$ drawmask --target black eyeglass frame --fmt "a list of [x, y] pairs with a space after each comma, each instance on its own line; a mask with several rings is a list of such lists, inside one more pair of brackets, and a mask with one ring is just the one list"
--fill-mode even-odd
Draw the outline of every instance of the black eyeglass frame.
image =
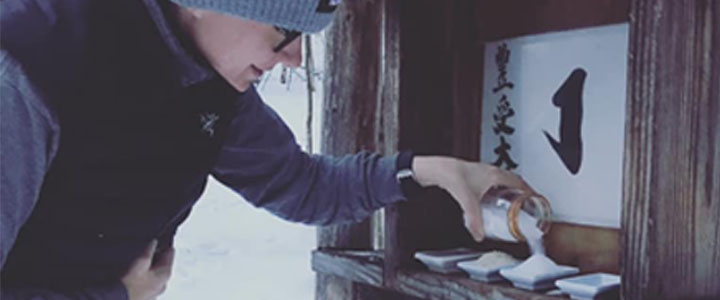
[[285, 47], [296, 39], [302, 35], [302, 33], [298, 31], [295, 31], [286, 29], [276, 26], [274, 26], [275, 30], [282, 34], [284, 38], [278, 45], [273, 48], [273, 52], [277, 53], [278, 52], [279, 52]]

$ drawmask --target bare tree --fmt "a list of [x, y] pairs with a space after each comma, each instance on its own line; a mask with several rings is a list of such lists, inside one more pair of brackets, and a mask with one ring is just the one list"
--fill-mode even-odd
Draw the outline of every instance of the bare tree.
[[[315, 84], [315, 79], [322, 81], [323, 73], [321, 64], [319, 71], [316, 67], [313, 58], [313, 48], [312, 43], [313, 39], [311, 35], [304, 35], [305, 52], [304, 65], [299, 68], [295, 69], [284, 66], [280, 69], [279, 81], [289, 91], [293, 82], [294, 77], [299, 78], [301, 82], [305, 80], [307, 93], [307, 108], [306, 131], [307, 135], [306, 146], [307, 153], [313, 153], [313, 131], [312, 129], [314, 116], [313, 112], [314, 106], [314, 94], [317, 90]], [[269, 72], [256, 82], [257, 87], [262, 90], [273, 75]], [[321, 39], [318, 41], [323, 41], [325, 36], [321, 33], [314, 37]]]
[[312, 49], [311, 36], [306, 34], [305, 39], [305, 49], [306, 51], [305, 55], [306, 59], [305, 65], [306, 63], [306, 78], [308, 97], [308, 113], [306, 122], [307, 138], [307, 152], [313, 154], [313, 136], [312, 131], [313, 109], [313, 93], [315, 92], [314, 81], [313, 77], [315, 73], [314, 63], [312, 53]]

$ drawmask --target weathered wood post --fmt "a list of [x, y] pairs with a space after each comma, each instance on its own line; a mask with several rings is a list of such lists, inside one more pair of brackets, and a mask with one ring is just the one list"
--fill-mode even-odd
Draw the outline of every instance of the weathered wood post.
[[625, 180], [622, 219], [622, 294], [624, 299], [716, 299], [720, 294], [720, 192], [720, 1], [633, 0], [631, 6], [628, 93], [625, 150]]
[[[355, 153], [361, 150], [367, 150], [390, 154], [397, 150], [395, 134], [396, 130], [397, 102], [391, 93], [398, 90], [392, 87], [392, 71], [386, 70], [387, 62], [384, 58], [384, 20], [385, 0], [359, 0], [347, 1], [340, 7], [333, 25], [327, 33], [325, 94], [323, 108], [322, 153], [340, 155]], [[346, 249], [373, 249], [370, 219], [358, 224], [325, 227], [318, 229], [318, 248], [323, 249], [339, 248]], [[391, 298], [379, 289], [357, 283], [331, 275], [317, 274], [316, 299], [376, 299]]]

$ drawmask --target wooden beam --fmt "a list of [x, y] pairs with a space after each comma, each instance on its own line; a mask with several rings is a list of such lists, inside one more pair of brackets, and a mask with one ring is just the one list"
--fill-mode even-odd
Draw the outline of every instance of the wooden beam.
[[461, 274], [451, 275], [446, 275], [433, 273], [426, 271], [400, 271], [398, 275], [396, 290], [424, 299], [452, 300], [461, 299], [493, 300], [502, 299], [527, 300], [552, 300], [567, 299], [563, 297], [548, 296], [541, 294], [514, 288], [509, 283], [489, 284], [472, 280]]
[[[440, 2], [429, 0], [414, 0], [410, 1], [389, 1], [394, 3], [387, 11], [387, 20], [395, 22], [385, 31], [392, 36], [394, 56], [399, 63], [394, 69], [399, 72], [398, 93], [398, 149], [411, 149], [420, 154], [441, 154], [477, 159], [479, 152], [479, 136], [478, 132], [480, 112], [479, 98], [480, 92], [479, 78], [482, 71], [482, 48], [474, 42], [477, 35], [474, 14], [477, 1], [454, 1]], [[422, 196], [386, 209], [386, 285], [393, 285], [394, 272], [417, 264], [411, 257], [418, 249], [449, 248], [474, 244], [462, 225], [462, 212], [448, 194], [439, 190], [434, 190]]]
[[523, 0], [507, 0], [503, 1], [481, 1], [478, 7], [477, 14], [483, 41], [489, 41], [527, 35], [605, 25], [617, 23], [623, 23], [628, 21], [629, 7], [630, 0], [596, 0], [590, 1], [560, 0], [527, 1]]
[[709, 0], [685, 1], [663, 0], [633, 0], [631, 8], [628, 97], [626, 129], [622, 223], [622, 294], [625, 299], [718, 299], [720, 295], [720, 72], [720, 2]]
[[[383, 60], [381, 48], [383, 36], [382, 23], [385, 0], [357, 0], [343, 3], [336, 14], [333, 26], [327, 31], [326, 76], [324, 83], [322, 154], [345, 155], [364, 150], [376, 151], [382, 153], [392, 153], [396, 151], [396, 104], [393, 97], [394, 90], [392, 73], [385, 72], [385, 66], [394, 62]], [[318, 229], [318, 249], [373, 249], [371, 223], [369, 219], [358, 224], [331, 226]], [[319, 273], [316, 285], [316, 299], [378, 299], [383, 292], [374, 288], [350, 281], [345, 278]]]
[[377, 251], [346, 251], [338, 250], [336, 251], [313, 251], [312, 256], [312, 269], [317, 272], [342, 277], [346, 279], [376, 287], [382, 287], [383, 265], [383, 254]]
[[[507, 283], [499, 283], [491, 284], [475, 281], [462, 274], [445, 275], [416, 269], [411, 271], [405, 270], [399, 271], [397, 280], [394, 285], [386, 288], [395, 291], [393, 298], [387, 298], [392, 300], [405, 299], [454, 299], [511, 299], [522, 300], [529, 299], [538, 300], [563, 299], [522, 290], [513, 287]], [[316, 272], [332, 275], [374, 287], [382, 287], [383, 251], [346, 251], [336, 250], [334, 251], [313, 251], [312, 267]], [[364, 299], [378, 299], [376, 298], [360, 298]]]

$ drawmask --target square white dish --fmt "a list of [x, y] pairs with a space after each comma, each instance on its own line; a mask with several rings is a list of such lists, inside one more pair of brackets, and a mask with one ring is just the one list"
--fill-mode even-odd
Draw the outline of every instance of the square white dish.
[[593, 299], [600, 294], [620, 286], [620, 276], [606, 273], [594, 273], [557, 280], [555, 283], [562, 291], [570, 295], [574, 299]]
[[442, 250], [422, 251], [416, 252], [414, 256], [431, 270], [436, 272], [448, 274], [449, 273], [456, 273], [462, 271], [457, 267], [457, 263], [463, 261], [476, 259], [481, 256], [483, 252], [466, 248], [458, 248], [454, 249]]
[[580, 271], [577, 267], [558, 265], [553, 271], [534, 274], [530, 274], [522, 272], [518, 272], [515, 268], [504, 269], [500, 270], [500, 274], [505, 278], [511, 281], [513, 285], [519, 288], [535, 291], [544, 290], [552, 288], [556, 279], [576, 274]]
[[485, 267], [479, 264], [476, 259], [472, 261], [464, 261], [457, 263], [458, 268], [466, 272], [470, 277], [472, 279], [485, 282], [494, 282], [503, 281], [504, 279], [500, 274], [500, 270], [515, 267], [518, 263], [514, 263], [502, 266], [490, 268]]

